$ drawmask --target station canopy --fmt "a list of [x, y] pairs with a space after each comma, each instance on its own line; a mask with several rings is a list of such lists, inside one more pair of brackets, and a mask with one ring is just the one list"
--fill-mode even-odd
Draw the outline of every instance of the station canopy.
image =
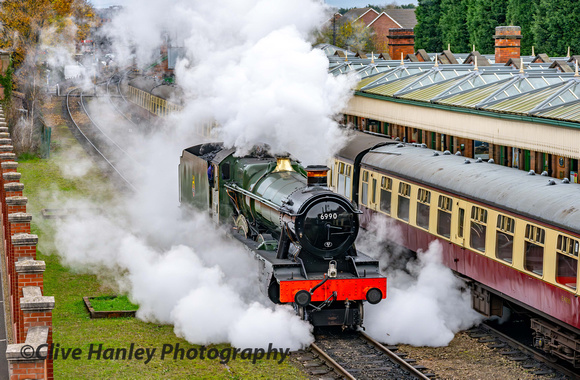
[[367, 58], [357, 57], [355, 53], [343, 50], [340, 55], [336, 53], [339, 49], [330, 45], [317, 46], [326, 52], [329, 60], [329, 73], [336, 75], [355, 74], [360, 79], [354, 89], [360, 95], [375, 95], [379, 97], [393, 98], [453, 107], [469, 108], [477, 110], [558, 120], [568, 122], [580, 122], [580, 77], [575, 69], [575, 57], [554, 57], [550, 59], [558, 65], [529, 56], [522, 56], [520, 60], [513, 60], [505, 64], [495, 63], [494, 55], [483, 55], [491, 65], [475, 67], [473, 59], [466, 59], [466, 54], [455, 55], [459, 64], [444, 64], [434, 62], [434, 58], [437, 54], [429, 53], [430, 62], [416, 62], [378, 59], [378, 54], [366, 54]]

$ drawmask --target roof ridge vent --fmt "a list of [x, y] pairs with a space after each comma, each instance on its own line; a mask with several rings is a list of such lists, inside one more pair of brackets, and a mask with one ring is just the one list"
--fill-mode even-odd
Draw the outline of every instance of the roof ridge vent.
[[468, 159], [465, 159], [464, 164], [469, 164], [472, 162]]
[[439, 156], [439, 153], [438, 152], [434, 152], [433, 156]]
[[541, 174], [541, 176], [548, 176], [548, 172], [547, 171], [543, 171]]
[[459, 151], [458, 151], [454, 154], [457, 156], [462, 156], [462, 153]]
[[555, 181], [550, 179], [549, 181], [548, 179], [548, 186], [551, 186], [556, 184]]
[[476, 161], [478, 163], [482, 163], [483, 161], [481, 157], [478, 157]]
[[427, 148], [427, 144], [423, 143], [419, 145], [423, 148]]
[[534, 170], [530, 170], [528, 173], [528, 175], [535, 175], [536, 174]]
[[396, 147], [398, 148], [401, 148], [405, 146], [403, 143], [399, 143], [399, 145], [398, 143]]
[[562, 181], [563, 184], [569, 184], [570, 182], [571, 181], [567, 178], [563, 178]]
[[445, 150], [443, 153], [443, 155], [451, 155], [451, 152], [449, 150]]
[[490, 158], [487, 162], [492, 164], [495, 163], [494, 159], [492, 158]]

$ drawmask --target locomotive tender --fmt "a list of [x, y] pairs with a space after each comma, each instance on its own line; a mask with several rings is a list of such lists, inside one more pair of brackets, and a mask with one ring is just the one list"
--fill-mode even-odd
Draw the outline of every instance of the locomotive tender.
[[529, 315], [535, 346], [580, 368], [580, 304], [578, 282], [578, 261], [580, 241], [580, 186], [564, 181], [479, 160], [469, 159], [446, 152], [436, 152], [421, 144], [406, 144], [376, 135], [356, 131], [349, 143], [334, 159], [331, 188], [357, 203], [363, 212], [360, 226], [367, 227], [376, 213], [390, 218], [402, 233], [402, 245], [412, 251], [426, 250], [431, 241], [437, 240], [443, 245], [443, 263], [466, 281], [472, 292], [473, 308], [486, 316], [500, 316], [508, 308], [517, 313]]
[[327, 186], [327, 167], [311, 166], [305, 169], [287, 156], [272, 157], [263, 147], [258, 147], [248, 156], [234, 157], [235, 149], [225, 149], [221, 143], [205, 143], [183, 150], [179, 167], [180, 189], [180, 202], [208, 211], [215, 222], [229, 224], [234, 237], [251, 250], [258, 261], [258, 270], [261, 290], [275, 304], [291, 304], [301, 317], [316, 326], [336, 325], [346, 327], [362, 326], [363, 319], [363, 302], [377, 303], [386, 297], [386, 278], [380, 274], [377, 261], [357, 251], [354, 244], [359, 229], [358, 210], [350, 200], [329, 190]]

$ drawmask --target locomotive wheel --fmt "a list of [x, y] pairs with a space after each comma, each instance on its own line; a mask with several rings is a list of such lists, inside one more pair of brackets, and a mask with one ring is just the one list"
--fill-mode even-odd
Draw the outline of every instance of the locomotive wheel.
[[363, 325], [364, 319], [364, 306], [362, 301], [359, 301], [358, 304], [360, 319], [359, 324], [357, 325], [361, 326]]
[[300, 306], [295, 303], [293, 303], [293, 306], [296, 313], [300, 318], [302, 320], [307, 320], [307, 314], [305, 308]]

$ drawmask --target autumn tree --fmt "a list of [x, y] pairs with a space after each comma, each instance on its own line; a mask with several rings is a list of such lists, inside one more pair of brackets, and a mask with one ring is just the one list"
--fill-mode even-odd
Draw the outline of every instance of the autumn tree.
[[[5, 0], [0, 3], [0, 21], [2, 25], [0, 32], [0, 48], [11, 51], [15, 70], [14, 83], [16, 90], [24, 94], [23, 105], [27, 112], [18, 118], [9, 119], [9, 125], [13, 126], [13, 135], [16, 151], [34, 150], [36, 130], [40, 116], [40, 109], [46, 93], [46, 80], [48, 73], [46, 64], [49, 59], [47, 51], [65, 42], [71, 45], [74, 54], [74, 39], [87, 37], [94, 12], [88, 0]], [[8, 111], [9, 116], [17, 113]]]
[[354, 22], [345, 22], [339, 19], [334, 26], [330, 21], [329, 26], [320, 31], [316, 39], [315, 43], [327, 43], [332, 44], [334, 38], [336, 46], [353, 51], [368, 52], [375, 50], [374, 38], [374, 34], [371, 28], [368, 28], [362, 21]]

